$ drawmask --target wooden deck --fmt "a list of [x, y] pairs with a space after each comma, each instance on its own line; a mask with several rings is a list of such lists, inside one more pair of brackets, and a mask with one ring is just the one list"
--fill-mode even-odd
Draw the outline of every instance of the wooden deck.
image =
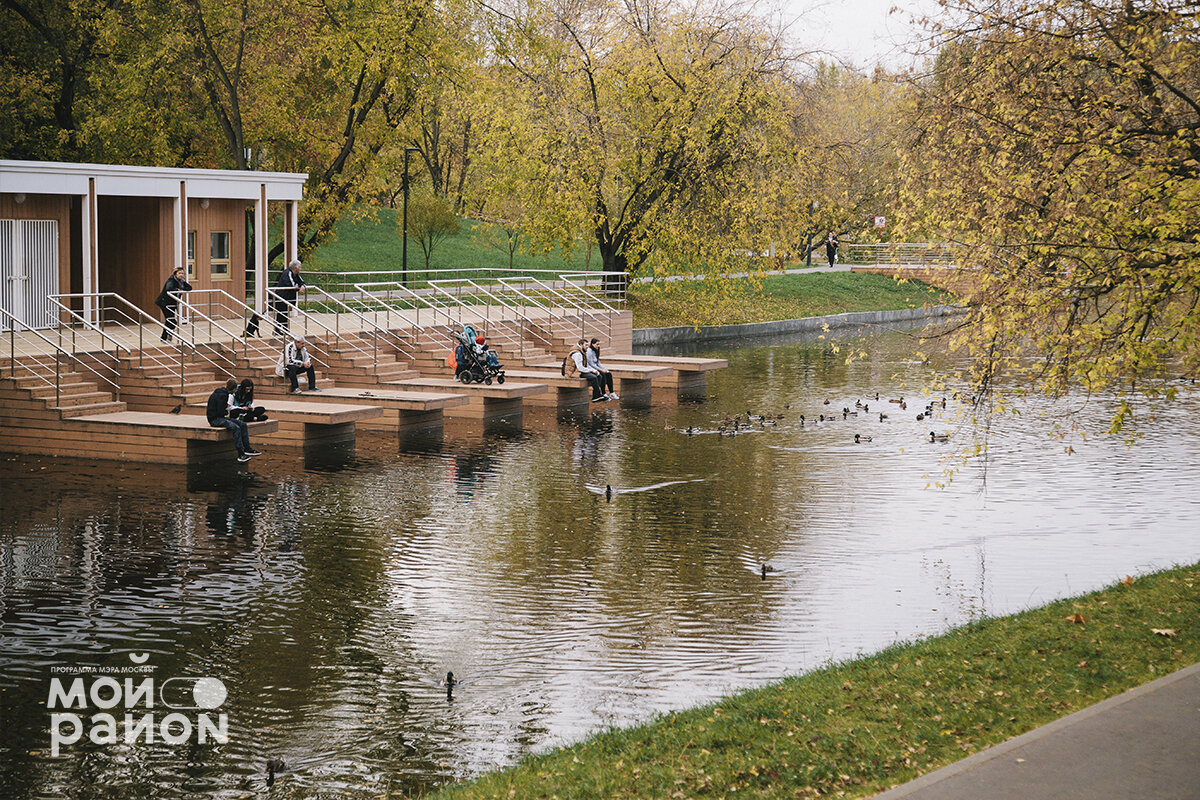
[[421, 377], [380, 384], [392, 389], [412, 391], [429, 391], [464, 394], [470, 399], [467, 404], [447, 409], [444, 414], [449, 417], [485, 420], [519, 417], [523, 412], [523, 404], [526, 398], [548, 392], [550, 387], [544, 383], [530, 383], [507, 381], [503, 384], [464, 384], [452, 378]]
[[[356, 437], [356, 424], [383, 416], [383, 409], [372, 405], [322, 404], [290, 400], [277, 400], [273, 398], [255, 404], [264, 406], [269, 421], [278, 422], [278, 429], [266, 434], [265, 441], [276, 445], [296, 447], [314, 447], [336, 444], [352, 443]], [[205, 415], [204, 405], [194, 405], [186, 408], [189, 415]]]
[[[120, 411], [60, 419], [47, 415], [38, 421], [26, 416], [19, 427], [4, 426], [2, 433], [5, 451], [38, 455], [60, 455], [109, 460], [132, 460], [154, 463], [184, 464], [198, 460], [227, 459], [232, 462], [237, 455], [228, 429], [211, 427], [203, 416], [149, 412]], [[269, 420], [250, 424], [251, 443], [258, 436], [278, 431], [279, 421]]]
[[[317, 405], [349, 402], [377, 407], [381, 412], [379, 417], [360, 421], [357, 426], [366, 430], [399, 431], [403, 432], [442, 427], [445, 410], [469, 404], [470, 399], [466, 394], [460, 393], [398, 390], [376, 387], [368, 389], [339, 387], [295, 396], [294, 402]], [[275, 402], [264, 403], [269, 413]]]

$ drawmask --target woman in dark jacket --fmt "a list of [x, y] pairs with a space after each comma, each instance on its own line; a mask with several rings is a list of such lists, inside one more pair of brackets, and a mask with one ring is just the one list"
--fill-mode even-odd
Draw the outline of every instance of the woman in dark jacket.
[[176, 328], [176, 324], [178, 305], [178, 300], [170, 294], [174, 292], [191, 291], [192, 287], [185, 279], [183, 268], [177, 268], [167, 280], [155, 301], [162, 311], [164, 319], [164, 329], [161, 336], [162, 341], [167, 342], [171, 341], [173, 332]]
[[247, 378], [242, 380], [236, 390], [230, 397], [230, 406], [228, 416], [235, 419], [239, 418], [245, 421], [262, 421], [268, 419], [264, 406], [254, 406], [254, 385], [252, 380]]

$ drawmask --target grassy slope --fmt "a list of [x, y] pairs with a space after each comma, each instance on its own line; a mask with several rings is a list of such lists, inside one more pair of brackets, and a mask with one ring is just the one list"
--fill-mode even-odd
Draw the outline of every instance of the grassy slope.
[[[376, 216], [355, 218], [351, 215], [344, 216], [335, 227], [335, 239], [309, 255], [307, 267], [322, 271], [360, 271], [399, 270], [401, 266], [401, 239], [397, 222], [399, 213], [396, 209], [380, 208], [375, 210]], [[433, 250], [430, 267], [434, 269], [473, 268], [508, 268], [508, 253], [488, 245], [485, 238], [473, 231], [471, 220], [460, 220], [460, 233], [441, 242]], [[518, 253], [513, 266], [517, 269], [583, 270], [587, 267], [584, 253], [568, 260], [557, 254], [543, 257]], [[408, 248], [408, 264], [411, 271], [424, 271], [424, 255], [415, 241], [410, 237]], [[594, 252], [591, 263], [592, 270], [598, 268], [598, 257]]]
[[[704, 284], [680, 282], [633, 286], [628, 305], [634, 311], [634, 327], [659, 327], [696, 324], [728, 324], [799, 318], [855, 311], [894, 310], [942, 302], [947, 297], [920, 283], [898, 284], [887, 277], [839, 272], [769, 277], [760, 284], [755, 281], [732, 281], [722, 285], [720, 292], [707, 291]], [[375, 210], [376, 217], [345, 217], [337, 224], [336, 239], [308, 256], [307, 269], [332, 272], [399, 271], [401, 263], [401, 242], [397, 230], [397, 210], [383, 208]], [[469, 268], [508, 269], [508, 254], [487, 244], [486, 238], [471, 229], [472, 221], [463, 219], [461, 233], [442, 241], [434, 251], [430, 266], [436, 269]], [[589, 266], [583, 253], [565, 259], [561, 255], [537, 256], [518, 254], [513, 265], [520, 270], [582, 270]], [[413, 281], [423, 279], [424, 258], [416, 243], [410, 239], [408, 258]], [[598, 268], [598, 257], [593, 253], [590, 268]]]
[[634, 327], [663, 327], [700, 324], [732, 324], [800, 318], [858, 311], [894, 310], [955, 301], [951, 296], [918, 282], [898, 283], [890, 277], [842, 272], [832, 272], [767, 277], [760, 292], [755, 281], [736, 282], [719, 293], [704, 290], [703, 285], [687, 282], [662, 283], [652, 286], [635, 286], [630, 293], [629, 306], [634, 310]]
[[[894, 647], [881, 653], [735, 696], [715, 705], [669, 715], [642, 727], [605, 733], [574, 746], [529, 759], [518, 767], [444, 789], [437, 798], [679, 798], [702, 797], [802, 798], [822, 796], [864, 797], [1200, 660], [1200, 565], [1193, 564], [1009, 617], [984, 621], [923, 642]], [[1152, 628], [1175, 630], [1173, 638], [1152, 633]], [[1067, 619], [1081, 614], [1083, 625]]]

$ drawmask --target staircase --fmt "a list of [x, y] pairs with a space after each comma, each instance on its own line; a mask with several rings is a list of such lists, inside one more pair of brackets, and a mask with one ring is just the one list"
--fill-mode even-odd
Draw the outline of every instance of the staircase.
[[[101, 390], [97, 382], [78, 372], [60, 372], [56, 401], [55, 376], [44, 364], [25, 364], [18, 367], [16, 377], [0, 379], [0, 412], [7, 420], [32, 416], [43, 418], [47, 416], [64, 419], [93, 414], [108, 413], [127, 410], [126, 402], [115, 401], [113, 393]], [[10, 373], [9, 364], [5, 363], [2, 368], [3, 373]]]

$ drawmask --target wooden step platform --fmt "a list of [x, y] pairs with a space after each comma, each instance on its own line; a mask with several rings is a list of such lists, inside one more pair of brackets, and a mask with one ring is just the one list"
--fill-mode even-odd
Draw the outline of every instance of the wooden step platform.
[[[4, 431], [6, 449], [11, 445], [16, 452], [73, 456], [87, 458], [181, 464], [210, 459], [234, 461], [237, 455], [228, 429], [211, 427], [203, 416], [150, 412], [120, 411], [61, 419], [56, 426], [44, 421], [36, 428], [28, 428], [18, 433], [10, 429]], [[276, 420], [250, 424], [251, 443], [259, 435], [275, 432], [280, 425]], [[23, 442], [22, 436], [34, 436], [34, 442]]]
[[[442, 427], [444, 411], [448, 408], [454, 408], [468, 404], [470, 399], [466, 394], [460, 393], [399, 390], [377, 386], [369, 388], [351, 388], [341, 387], [324, 389], [319, 392], [292, 396], [295, 402], [316, 404], [353, 403], [357, 405], [370, 405], [381, 409], [381, 416], [357, 422], [359, 427], [366, 430], [409, 431]], [[276, 401], [272, 400], [264, 403], [269, 415]]]
[[530, 383], [507, 381], [503, 384], [464, 384], [452, 378], [420, 377], [385, 383], [380, 386], [399, 390], [462, 393], [470, 399], [467, 404], [447, 409], [444, 414], [449, 417], [488, 420], [517, 417], [523, 413], [523, 403], [526, 398], [548, 392], [550, 388], [546, 383]]
[[[349, 444], [356, 440], [356, 423], [381, 417], [385, 413], [382, 408], [368, 404], [323, 403], [307, 402], [299, 400], [278, 400], [274, 398], [255, 403], [264, 407], [269, 421], [279, 422], [278, 430], [265, 434], [265, 441], [271, 444], [295, 447], [318, 447], [333, 444]], [[205, 405], [194, 405], [186, 409], [189, 415], [205, 415]]]
[[576, 376], [567, 377], [562, 375], [560, 366], [556, 366], [552, 369], [522, 368], [505, 370], [506, 384], [513, 380], [535, 383], [542, 383], [554, 388], [555, 392], [531, 397], [527, 402], [536, 406], [552, 406], [560, 408], [568, 408], [576, 406], [587, 406], [591, 401], [591, 384], [584, 378]]
[[[606, 357], [601, 360], [614, 377], [614, 388], [619, 397], [621, 406], [626, 407], [647, 407], [651, 402], [653, 383], [655, 379], [671, 379], [675, 374], [674, 368], [667, 365], [641, 364], [612, 362]], [[545, 362], [536, 366], [537, 369], [550, 369], [561, 374], [561, 363]]]
[[690, 357], [611, 354], [606, 354], [602, 358], [603, 363], [613, 369], [620, 365], [638, 365], [667, 367], [673, 370], [671, 374], [653, 378], [653, 387], [674, 388], [689, 394], [702, 393], [706, 388], [706, 372], [728, 367], [727, 359]]

